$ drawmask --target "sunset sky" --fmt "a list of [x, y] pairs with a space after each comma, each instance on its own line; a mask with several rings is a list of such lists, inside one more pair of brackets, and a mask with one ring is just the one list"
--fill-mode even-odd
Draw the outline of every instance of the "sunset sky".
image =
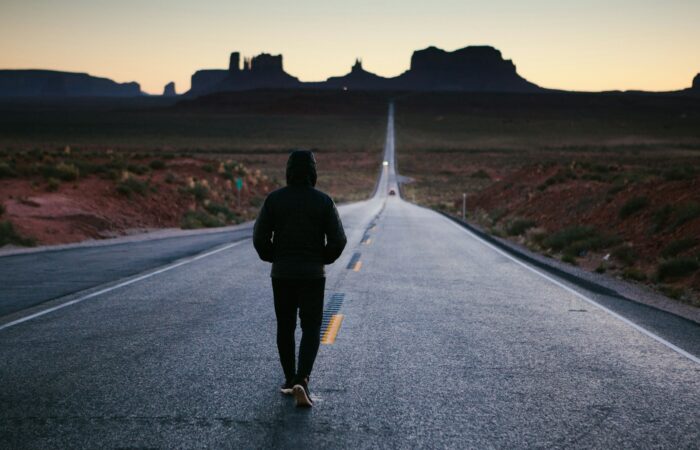
[[364, 0], [339, 2], [334, 0], [292, 1], [263, 0], [247, 1], [200, 1], [0, 0], [0, 68], [39, 68], [86, 72], [120, 81], [137, 81], [148, 93], [160, 93], [167, 82], [175, 80], [178, 92], [189, 90], [191, 73], [200, 68], [226, 68], [229, 52], [236, 50], [247, 56], [265, 52], [284, 55], [285, 70], [303, 81], [316, 81], [348, 72], [356, 56], [363, 59], [365, 69], [383, 76], [396, 76], [407, 69], [412, 51], [432, 45], [451, 51], [468, 45], [493, 45], [516, 64], [519, 74], [543, 87], [581, 90], [637, 89], [668, 90], [688, 87], [694, 75], [700, 71], [700, 0], [651, 1], [647, 0], [493, 0], [485, 1], [451, 0], [415, 1]]

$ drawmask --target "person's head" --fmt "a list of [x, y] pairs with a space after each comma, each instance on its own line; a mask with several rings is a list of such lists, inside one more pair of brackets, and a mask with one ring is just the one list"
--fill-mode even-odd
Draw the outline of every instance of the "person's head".
[[287, 185], [294, 186], [315, 186], [317, 178], [315, 157], [311, 151], [305, 150], [296, 150], [291, 152], [288, 159], [286, 169], [286, 177]]

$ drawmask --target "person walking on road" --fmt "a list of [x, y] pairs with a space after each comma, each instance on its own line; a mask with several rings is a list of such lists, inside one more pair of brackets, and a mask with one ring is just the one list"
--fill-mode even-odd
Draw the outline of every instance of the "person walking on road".
[[[325, 283], [324, 265], [333, 263], [341, 254], [347, 241], [340, 217], [333, 201], [329, 196], [315, 188], [317, 176], [315, 158], [311, 151], [298, 150], [291, 153], [287, 162], [286, 177], [287, 186], [270, 193], [265, 200], [254, 226], [253, 244], [261, 260], [272, 263], [271, 274], [275, 312], [277, 320], [277, 344], [285, 381], [281, 388], [282, 393], [294, 396], [297, 406], [309, 407], [313, 405], [309, 389], [309, 379], [320, 343]], [[299, 349], [298, 368], [295, 357], [295, 332], [297, 310], [301, 321], [302, 336]]]

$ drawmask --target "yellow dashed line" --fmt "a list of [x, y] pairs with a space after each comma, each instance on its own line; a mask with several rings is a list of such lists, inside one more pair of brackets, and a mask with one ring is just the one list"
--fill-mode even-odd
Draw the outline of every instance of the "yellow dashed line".
[[331, 317], [330, 322], [322, 338], [321, 343], [326, 344], [333, 344], [339, 330], [341, 324], [344, 317], [342, 314], [336, 314]]
[[362, 261], [358, 261], [353, 268], [353, 271], [357, 272], [361, 269], [362, 265]]
[[365, 241], [365, 245], [371, 245], [369, 244], [373, 241], [371, 240], [373, 239], [369, 238]]

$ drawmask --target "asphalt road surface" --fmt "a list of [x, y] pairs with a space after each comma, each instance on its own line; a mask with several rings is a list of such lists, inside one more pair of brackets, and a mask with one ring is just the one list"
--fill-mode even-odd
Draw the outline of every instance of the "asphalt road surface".
[[[700, 362], [697, 358], [700, 327], [691, 322], [674, 322], [672, 340], [662, 332], [670, 317], [648, 308], [630, 318], [596, 306], [596, 297], [511, 259], [441, 215], [401, 200], [396, 182], [393, 139], [393, 114], [390, 110], [385, 160], [374, 197], [341, 209], [350, 243], [341, 259], [329, 268], [326, 297], [333, 305], [335, 332], [326, 333], [310, 385], [317, 404], [310, 410], [300, 410], [277, 390], [282, 379], [275, 346], [275, 325], [268, 264], [259, 261], [248, 238], [233, 235], [227, 243], [195, 244], [188, 238], [112, 249], [74, 250], [29, 258], [0, 258], [0, 274], [3, 311], [12, 311], [12, 319], [0, 323], [0, 448], [358, 448], [698, 448], [700, 441]], [[67, 272], [75, 284], [52, 287]], [[40, 267], [32, 281], [30, 264]]]

